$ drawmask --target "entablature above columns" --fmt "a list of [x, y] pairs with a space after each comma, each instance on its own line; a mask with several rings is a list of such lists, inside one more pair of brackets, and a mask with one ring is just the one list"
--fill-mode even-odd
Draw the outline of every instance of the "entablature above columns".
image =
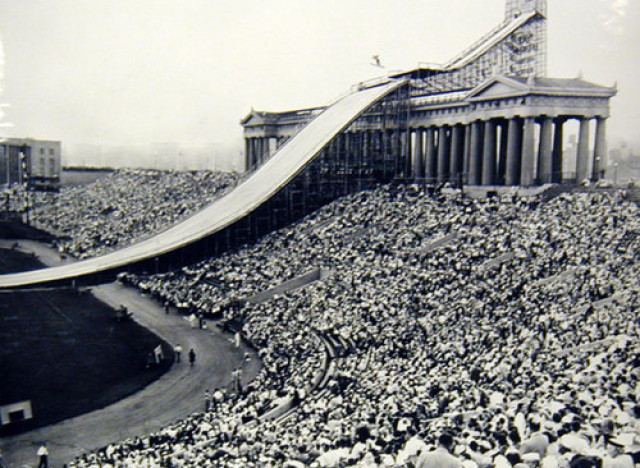
[[544, 115], [555, 118], [561, 117], [587, 119], [600, 118], [608, 118], [610, 114], [609, 101], [617, 92], [616, 88], [596, 85], [579, 79], [527, 78], [517, 77], [495, 76], [467, 93], [458, 101], [445, 100], [427, 103], [419, 97], [412, 99], [410, 126], [421, 127], [464, 124], [479, 120], [522, 118], [537, 117]]
[[546, 116], [554, 118], [558, 117], [591, 119], [596, 118], [608, 118], [610, 114], [609, 98], [583, 98], [554, 96], [550, 97], [535, 96], [517, 99], [494, 100], [477, 103], [469, 103], [465, 106], [457, 106], [449, 108], [412, 108], [410, 123], [410, 127], [422, 127], [446, 125], [466, 124], [478, 120], [522, 118]]
[[294, 125], [264, 126], [248, 126], [244, 128], [244, 138], [287, 138], [292, 136], [299, 132], [304, 125], [305, 124], [296, 124]]

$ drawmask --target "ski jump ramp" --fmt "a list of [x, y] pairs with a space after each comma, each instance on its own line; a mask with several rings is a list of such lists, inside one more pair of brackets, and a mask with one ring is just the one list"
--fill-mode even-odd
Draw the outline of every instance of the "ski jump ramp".
[[374, 104], [404, 84], [407, 80], [396, 80], [377, 86], [355, 91], [338, 100], [316, 117], [252, 174], [234, 189], [199, 212], [171, 228], [148, 239], [105, 255], [61, 266], [20, 273], [0, 275], [0, 288], [16, 288], [72, 279], [111, 271], [174, 251], [222, 230], [249, 214], [276, 194], [325, 148], [327, 144]]

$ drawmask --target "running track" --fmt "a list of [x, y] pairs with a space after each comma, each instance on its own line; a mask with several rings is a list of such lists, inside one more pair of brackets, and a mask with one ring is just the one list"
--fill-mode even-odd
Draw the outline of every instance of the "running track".
[[[171, 369], [158, 380], [137, 393], [108, 407], [49, 426], [0, 440], [6, 464], [9, 468], [37, 465], [36, 451], [41, 442], [46, 441], [51, 453], [50, 466], [58, 468], [78, 455], [128, 437], [146, 434], [194, 412], [204, 411], [204, 390], [230, 386], [232, 371], [242, 362], [246, 348], [237, 349], [229, 340], [230, 336], [223, 334], [214, 326], [207, 330], [191, 329], [187, 321], [173, 311], [168, 316], [156, 302], [140, 294], [135, 290], [115, 283], [92, 288], [94, 295], [102, 301], [115, 307], [124, 303], [134, 314], [134, 318], [141, 324], [171, 344], [180, 343], [186, 352], [193, 346], [197, 356], [196, 365], [191, 369], [187, 363], [174, 364]], [[20, 249], [34, 251], [43, 263], [50, 265], [60, 261], [58, 256], [45, 246], [31, 242], [23, 242]], [[255, 376], [260, 368], [259, 358], [252, 352], [251, 359], [244, 367], [245, 382]]]

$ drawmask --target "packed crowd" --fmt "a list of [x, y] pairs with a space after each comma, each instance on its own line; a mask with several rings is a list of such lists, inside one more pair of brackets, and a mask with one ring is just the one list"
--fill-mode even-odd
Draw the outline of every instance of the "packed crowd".
[[200, 210], [237, 182], [238, 176], [231, 173], [204, 171], [180, 171], [133, 169], [116, 170], [108, 176], [86, 186], [74, 187], [63, 187], [59, 193], [34, 192], [32, 220], [37, 226], [58, 236], [57, 246], [61, 253], [80, 258], [86, 258], [102, 254], [159, 232]]
[[[151, 435], [118, 442], [77, 459], [71, 466], [254, 467], [262, 466], [393, 467], [421, 466], [440, 441], [452, 439], [451, 454], [460, 467], [632, 467], [640, 464], [640, 352], [638, 308], [640, 293], [640, 213], [638, 207], [606, 192], [564, 194], [548, 202], [511, 196], [481, 200], [468, 199], [456, 193], [431, 197], [416, 186], [384, 187], [342, 198], [296, 224], [265, 237], [255, 245], [166, 274], [150, 276], [123, 275], [122, 279], [165, 302], [242, 323], [242, 335], [257, 347], [264, 364], [263, 372], [242, 391], [232, 391], [209, 411], [189, 417]], [[315, 267], [333, 271], [329, 277], [261, 304], [244, 303], [241, 299], [279, 284]], [[324, 340], [345, 345], [334, 357], [325, 388], [308, 394], [310, 381], [323, 366]], [[287, 416], [272, 420], [261, 416], [287, 395], [299, 403]]]
[[0, 213], [7, 212], [22, 213], [28, 205], [28, 201], [27, 192], [23, 186], [14, 185], [10, 187], [4, 187], [0, 188]]

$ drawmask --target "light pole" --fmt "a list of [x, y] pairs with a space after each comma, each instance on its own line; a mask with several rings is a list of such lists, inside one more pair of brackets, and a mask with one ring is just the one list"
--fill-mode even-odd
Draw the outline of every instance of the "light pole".
[[616, 186], [618, 185], [618, 164], [617, 162], [613, 164], [614, 170], [614, 179], [613, 183], [615, 187]]

